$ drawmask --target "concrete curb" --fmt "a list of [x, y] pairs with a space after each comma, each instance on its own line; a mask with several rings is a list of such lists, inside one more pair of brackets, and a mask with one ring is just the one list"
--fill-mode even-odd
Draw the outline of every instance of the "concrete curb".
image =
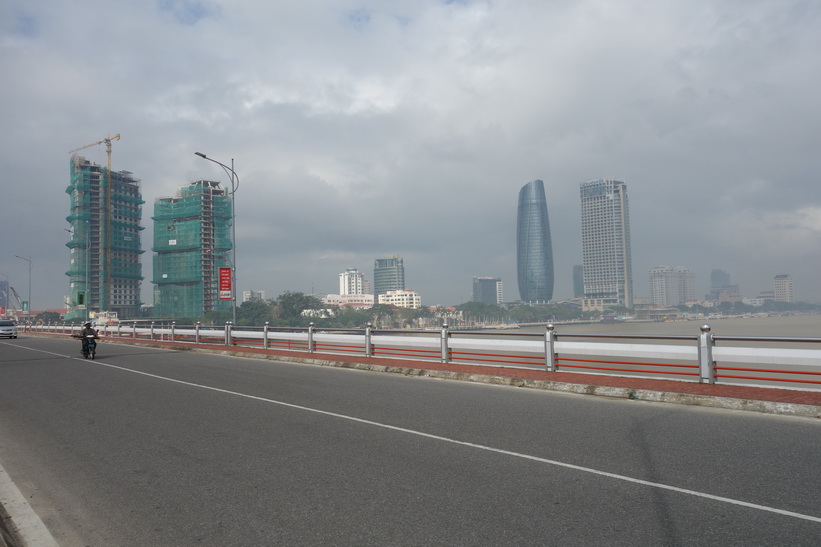
[[[221, 354], [238, 357], [265, 359], [376, 372], [394, 373], [406, 375], [450, 380], [467, 381], [586, 395], [628, 399], [639, 401], [679, 404], [733, 410], [748, 411], [788, 416], [821, 418], [821, 407], [812, 405], [756, 400], [651, 390], [638, 388], [619, 387], [528, 379], [513, 377], [411, 367], [340, 361], [329, 359], [316, 359], [227, 350], [215, 350], [191, 346], [190, 351]], [[178, 347], [165, 346], [169, 349], [179, 349]]]
[[51, 534], [6, 472], [4, 468], [0, 465], [0, 547], [10, 547], [33, 545], [40, 547], [57, 547], [57, 543]]
[[[777, 401], [738, 398], [647, 389], [519, 378], [512, 376], [495, 375], [425, 368], [425, 362], [419, 362], [419, 366], [386, 365], [329, 358], [316, 358], [274, 353], [255, 352], [252, 347], [239, 350], [229, 348], [221, 349], [161, 341], [119, 339], [106, 339], [106, 343], [147, 346], [176, 351], [191, 351], [242, 357], [346, 368], [368, 371], [394, 373], [415, 376], [503, 385], [586, 395], [620, 398], [641, 401], [688, 405], [733, 410], [749, 411], [786, 416], [821, 418], [821, 406]], [[50, 336], [42, 333], [27, 333], [36, 336]], [[638, 379], [636, 384], [640, 384], [644, 379]]]

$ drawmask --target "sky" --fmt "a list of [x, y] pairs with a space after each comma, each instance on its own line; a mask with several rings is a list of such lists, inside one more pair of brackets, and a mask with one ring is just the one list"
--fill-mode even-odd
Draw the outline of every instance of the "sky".
[[[821, 2], [753, 0], [356, 0], [146, 0], [3, 0], [0, 4], [0, 154], [1, 274], [25, 297], [29, 290], [27, 260], [30, 256], [32, 309], [59, 308], [68, 292], [68, 194], [70, 150], [119, 134], [112, 146], [112, 170], [130, 170], [141, 182], [143, 200], [143, 301], [152, 304], [152, 214], [155, 199], [175, 194], [178, 187], [198, 179], [230, 180], [219, 167], [193, 154], [198, 151], [234, 167], [241, 181], [236, 193], [237, 289], [264, 290], [270, 299], [286, 291], [337, 293], [339, 272], [355, 267], [373, 279], [373, 260], [395, 254], [404, 258], [406, 286], [419, 292], [425, 305], [455, 305], [470, 300], [473, 276], [501, 276], [506, 302], [519, 299], [516, 275], [516, 208], [519, 188], [535, 178], [545, 182], [554, 256], [556, 301], [572, 297], [572, 268], [581, 261], [579, 184], [602, 177], [625, 181], [630, 205], [634, 293], [650, 297], [649, 270], [661, 264], [694, 269], [698, 297], [708, 292], [711, 269], [725, 270], [747, 298], [771, 289], [774, 275], [791, 274], [798, 301], [821, 301]], [[86, 159], [106, 165], [104, 144], [80, 151]]]

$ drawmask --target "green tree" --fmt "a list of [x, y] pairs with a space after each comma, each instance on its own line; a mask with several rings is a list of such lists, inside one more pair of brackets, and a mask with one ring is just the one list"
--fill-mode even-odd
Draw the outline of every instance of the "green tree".
[[57, 323], [61, 321], [59, 313], [55, 312], [42, 312], [35, 317], [35, 321], [46, 323]]
[[299, 292], [286, 291], [277, 298], [273, 306], [273, 318], [279, 325], [296, 327], [299, 326], [306, 326], [313, 321], [315, 322], [313, 318], [303, 316], [302, 313], [305, 310], [324, 308], [322, 302], [316, 297]]
[[237, 309], [237, 321], [238, 325], [249, 326], [262, 326], [266, 322], [270, 323], [273, 319], [271, 311], [271, 306], [270, 302], [264, 301], [256, 301], [254, 302], [243, 302], [241, 306]]

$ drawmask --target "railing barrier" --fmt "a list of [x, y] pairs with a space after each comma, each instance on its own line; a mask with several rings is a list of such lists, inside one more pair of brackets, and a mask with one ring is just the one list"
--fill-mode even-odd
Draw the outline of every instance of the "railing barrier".
[[443, 323], [441, 329], [441, 363], [448, 363], [450, 360], [450, 351], [448, 342], [449, 338], [449, 332], [447, 323]]
[[368, 322], [366, 326], [365, 333], [365, 357], [373, 357], [373, 347], [372, 343], [373, 325], [372, 323]]
[[[286, 349], [293, 351], [333, 353], [390, 359], [402, 359], [521, 368], [560, 373], [582, 373], [665, 379], [713, 384], [777, 385], [794, 389], [821, 390], [821, 338], [793, 338], [758, 336], [725, 336], [714, 334], [708, 324], [700, 325], [700, 334], [676, 335], [558, 332], [553, 324], [546, 324], [544, 332], [508, 332], [452, 329], [445, 323], [438, 329], [425, 330], [387, 329], [377, 330], [371, 322], [363, 329], [339, 328], [319, 328], [313, 323], [307, 328], [273, 328], [267, 323], [262, 327], [235, 331], [235, 325], [228, 320], [223, 331], [225, 345]], [[196, 323], [193, 338], [188, 327], [177, 336], [176, 321], [165, 328], [162, 323], [146, 320], [138, 326], [138, 322], [100, 325], [100, 334], [126, 338], [205, 343], [212, 343], [220, 337], [219, 326], [203, 330], [201, 322]], [[23, 325], [24, 332], [75, 334], [81, 325], [52, 322]]]
[[545, 364], [547, 372], [555, 372], [557, 369], [555, 349], [555, 332], [554, 334], [555, 327], [552, 323], [546, 326], [545, 337]]
[[713, 358], [712, 352], [714, 344], [714, 340], [711, 332], [711, 328], [709, 324], [704, 324], [700, 327], [699, 344], [699, 360], [700, 382], [711, 384], [715, 383], [716, 374], [715, 368], [716, 364]]

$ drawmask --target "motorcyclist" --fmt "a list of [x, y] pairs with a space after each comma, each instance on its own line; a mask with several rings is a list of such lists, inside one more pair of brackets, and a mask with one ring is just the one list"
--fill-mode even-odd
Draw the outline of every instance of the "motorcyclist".
[[82, 352], [85, 354], [88, 348], [88, 335], [90, 335], [95, 339], [99, 338], [98, 333], [99, 332], [92, 328], [92, 324], [90, 322], [86, 322], [78, 337], [81, 339], [82, 345]]

